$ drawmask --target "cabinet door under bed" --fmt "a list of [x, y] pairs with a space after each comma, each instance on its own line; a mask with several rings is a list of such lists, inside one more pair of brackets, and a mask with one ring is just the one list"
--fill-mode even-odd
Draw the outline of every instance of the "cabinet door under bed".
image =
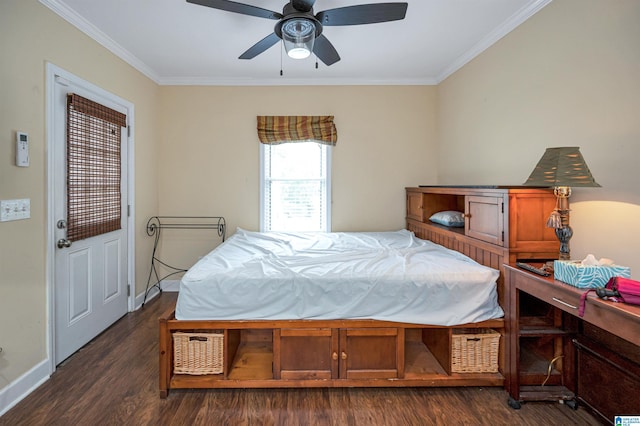
[[402, 377], [404, 362], [404, 328], [349, 328], [345, 329], [325, 328], [304, 328], [288, 329], [274, 329], [274, 378], [295, 380], [316, 379], [358, 379], [395, 378]]

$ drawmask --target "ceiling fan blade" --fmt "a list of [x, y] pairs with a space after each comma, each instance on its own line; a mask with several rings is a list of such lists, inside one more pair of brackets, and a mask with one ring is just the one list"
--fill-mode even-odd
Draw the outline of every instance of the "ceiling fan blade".
[[185, 0], [189, 3], [210, 7], [216, 9], [252, 16], [276, 20], [278, 20], [284, 16], [280, 13], [246, 4], [225, 0]]
[[315, 17], [324, 26], [332, 26], [355, 25], [386, 22], [405, 19], [408, 3], [379, 3], [377, 4], [365, 4], [332, 9], [319, 12]]
[[314, 45], [313, 52], [325, 65], [329, 66], [337, 62], [341, 59], [338, 53], [334, 47], [328, 39], [322, 34], [315, 39]]
[[291, 4], [294, 8], [295, 9], [301, 12], [310, 12], [313, 7], [315, 3], [315, 0], [291, 0]]
[[262, 53], [277, 43], [281, 39], [274, 33], [270, 34], [258, 42], [242, 54], [238, 59], [251, 59]]

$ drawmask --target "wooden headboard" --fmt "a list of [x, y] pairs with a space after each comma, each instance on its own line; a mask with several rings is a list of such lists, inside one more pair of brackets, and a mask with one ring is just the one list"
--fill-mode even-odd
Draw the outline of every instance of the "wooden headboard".
[[[469, 186], [431, 186], [406, 188], [406, 227], [419, 238], [427, 240], [464, 254], [481, 264], [501, 271], [498, 283], [498, 295], [500, 304], [504, 307], [504, 263], [512, 263], [519, 259], [549, 259], [557, 257], [559, 250], [559, 243], [552, 229], [545, 227], [545, 218], [555, 207], [555, 197], [550, 189], [498, 186], [485, 187]], [[432, 214], [444, 210], [454, 210], [463, 211], [465, 218], [465, 228], [452, 228], [433, 223], [429, 219]]]

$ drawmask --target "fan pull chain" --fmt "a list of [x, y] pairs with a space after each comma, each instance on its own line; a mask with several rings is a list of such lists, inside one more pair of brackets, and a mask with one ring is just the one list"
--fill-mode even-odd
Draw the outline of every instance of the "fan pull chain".
[[283, 76], [283, 71], [282, 67], [283, 61], [283, 42], [281, 42], [280, 60], [280, 76]]

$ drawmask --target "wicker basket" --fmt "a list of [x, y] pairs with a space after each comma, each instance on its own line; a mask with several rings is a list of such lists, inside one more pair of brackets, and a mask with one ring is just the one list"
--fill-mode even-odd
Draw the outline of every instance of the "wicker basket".
[[458, 373], [493, 373], [498, 372], [498, 357], [500, 334], [494, 330], [490, 329], [453, 329], [452, 342], [452, 348], [451, 371]]
[[181, 374], [200, 375], [215, 374], [219, 374], [223, 372], [223, 350], [224, 335], [215, 333], [189, 333], [178, 332], [173, 333], [174, 351], [174, 374]]

